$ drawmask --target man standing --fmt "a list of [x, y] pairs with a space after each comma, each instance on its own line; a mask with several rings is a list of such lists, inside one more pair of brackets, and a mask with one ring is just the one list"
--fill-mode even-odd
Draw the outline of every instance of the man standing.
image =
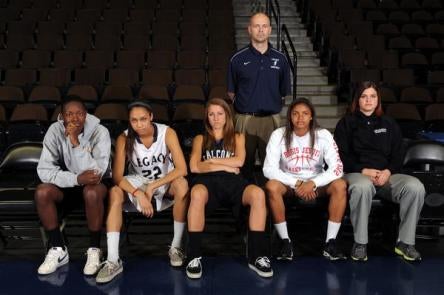
[[81, 203], [81, 197], [83, 199], [90, 237], [90, 246], [87, 252], [87, 261], [83, 270], [85, 275], [92, 275], [97, 272], [100, 264], [100, 240], [104, 211], [104, 202], [107, 192], [107, 188], [102, 181], [102, 177], [109, 176], [109, 166], [111, 143], [108, 130], [101, 125], [98, 118], [87, 113], [87, 109], [79, 97], [72, 96], [67, 98], [62, 105], [62, 109], [57, 122], [53, 123], [48, 130], [43, 141], [43, 150], [37, 168], [37, 172], [42, 182], [35, 190], [35, 202], [39, 217], [44, 228], [47, 232], [49, 250], [44, 261], [37, 270], [40, 275], [46, 275], [52, 273], [69, 261], [68, 251], [61, 235], [58, 222], [57, 205], [63, 201], [64, 206]]
[[238, 51], [231, 57], [228, 70], [228, 95], [233, 103], [236, 112], [235, 121], [235, 127], [237, 132], [245, 133], [246, 139], [246, 158], [243, 172], [248, 179], [252, 180], [256, 151], [257, 150], [262, 164], [265, 158], [265, 151], [268, 140], [271, 134], [280, 124], [280, 112], [282, 108], [282, 98], [291, 92], [289, 64], [284, 54], [273, 48], [268, 41], [271, 31], [270, 19], [265, 13], [256, 13], [250, 19], [248, 30], [250, 37], [250, 45]]

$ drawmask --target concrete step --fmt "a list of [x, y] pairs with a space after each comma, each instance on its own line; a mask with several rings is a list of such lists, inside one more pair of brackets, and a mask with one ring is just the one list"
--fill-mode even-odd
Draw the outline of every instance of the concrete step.
[[322, 117], [340, 117], [344, 115], [347, 107], [346, 105], [339, 104], [341, 105], [336, 105], [326, 106], [320, 105], [316, 106], [316, 108], [317, 116]]
[[[343, 116], [327, 117], [318, 116], [317, 119], [318, 123], [322, 129], [323, 128], [324, 128], [328, 130], [332, 133], [334, 133], [337, 123], [340, 119]], [[285, 126], [286, 122], [286, 113], [282, 112], [279, 114], [281, 115], [281, 119], [280, 126]]]
[[[317, 114], [318, 119], [319, 118], [324, 118], [341, 117], [345, 112], [345, 107], [344, 107], [340, 105], [329, 105], [331, 106], [325, 105], [317, 105], [315, 109]], [[284, 106], [281, 112], [281, 116], [286, 114], [288, 109], [288, 105]]]
[[325, 74], [326, 68], [322, 67], [314, 67], [310, 68], [306, 67], [298, 67], [297, 70], [297, 76], [322, 76]]
[[[298, 58], [303, 57], [317, 57], [318, 55], [317, 53], [312, 50], [303, 51], [301, 50], [297, 50], [297, 54], [296, 55]], [[292, 54], [290, 54], [291, 59], [292, 58]]]
[[320, 65], [320, 61], [318, 58], [310, 57], [299, 57], [297, 60], [297, 65], [298, 69], [300, 66], [301, 68], [306, 67], [319, 67]]
[[297, 79], [297, 85], [328, 85], [328, 77], [322, 76], [298, 76]]
[[[333, 105], [337, 104], [337, 97], [334, 95], [327, 95], [329, 94], [323, 95], [315, 93], [308, 93], [304, 94], [300, 93], [297, 93], [297, 97], [305, 97], [311, 101], [314, 105]], [[290, 94], [290, 96], [285, 97], [285, 105], [289, 105], [293, 100], [293, 98]]]
[[336, 93], [336, 85], [297, 85], [297, 89], [296, 90], [297, 96], [303, 96], [303, 95], [312, 93], [313, 94], [325, 95], [326, 94], [331, 95], [335, 95]]
[[318, 122], [321, 127], [329, 130], [332, 131], [334, 130], [337, 124], [341, 117], [318, 117]]
[[[305, 57], [309, 58], [308, 57], [316, 58], [318, 55], [317, 53], [311, 50], [307, 50], [303, 51], [297, 49], [297, 54], [295, 55], [299, 58]], [[292, 58], [292, 54], [290, 54], [290, 58]], [[290, 51], [291, 53], [291, 50]]]
[[[296, 55], [298, 58], [302, 58], [310, 56], [313, 57], [318, 57], [318, 54], [315, 50], [314, 52], [311, 46], [310, 49], [303, 49], [295, 48], [296, 50]], [[289, 54], [291, 58], [293, 57], [293, 53], [290, 49]], [[311, 54], [308, 54], [309, 53]]]

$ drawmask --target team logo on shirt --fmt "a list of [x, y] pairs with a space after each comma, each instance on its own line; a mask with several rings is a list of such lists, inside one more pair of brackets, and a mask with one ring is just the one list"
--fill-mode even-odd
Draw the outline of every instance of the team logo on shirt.
[[271, 58], [271, 59], [273, 63], [274, 64], [270, 66], [270, 68], [277, 69], [279, 70], [280, 68], [281, 67], [277, 66], [277, 64], [279, 61], [279, 59], [277, 58]]
[[147, 166], [156, 165], [160, 163], [165, 163], [167, 158], [164, 154], [160, 153], [157, 157], [153, 155], [150, 160], [149, 157], [139, 158], [138, 157], [136, 158], [137, 164], [138, 167], [142, 167]]
[[314, 148], [306, 147], [302, 148], [294, 147], [296, 148], [291, 148], [283, 153], [284, 157], [285, 157], [290, 165], [286, 166], [287, 171], [295, 173], [299, 173], [303, 170], [316, 171], [316, 167], [314, 165], [318, 160], [321, 154], [320, 151]]
[[229, 158], [235, 155], [231, 152], [230, 151], [217, 149], [218, 150], [208, 150], [205, 152], [204, 159], [206, 160], [216, 158]]

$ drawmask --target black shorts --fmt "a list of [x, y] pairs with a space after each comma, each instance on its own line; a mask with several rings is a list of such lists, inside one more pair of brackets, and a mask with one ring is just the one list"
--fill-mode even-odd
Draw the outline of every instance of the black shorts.
[[244, 189], [250, 184], [239, 174], [237, 175], [232, 173], [224, 172], [212, 172], [210, 173], [199, 174], [192, 180], [192, 186], [199, 184], [204, 185], [208, 191], [208, 201], [206, 205], [205, 214], [209, 215], [214, 212], [217, 208], [224, 207], [231, 208], [234, 216], [239, 218], [242, 207], [242, 197]]
[[[61, 190], [63, 194], [63, 198], [61, 202], [57, 204], [58, 214], [62, 218], [74, 210], [79, 210], [84, 211], [84, 205], [83, 190], [84, 186], [75, 186], [73, 187], [68, 187], [66, 188], [56, 187]], [[105, 185], [107, 189], [111, 188], [113, 185], [113, 181], [109, 178], [105, 178], [107, 179], [102, 179], [101, 183]], [[107, 199], [105, 197], [105, 202]]]

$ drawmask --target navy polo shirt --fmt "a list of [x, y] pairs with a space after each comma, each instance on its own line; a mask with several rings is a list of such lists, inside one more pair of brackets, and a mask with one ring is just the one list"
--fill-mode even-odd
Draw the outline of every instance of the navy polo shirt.
[[291, 93], [290, 74], [290, 68], [286, 56], [282, 53], [269, 45], [267, 51], [263, 54], [258, 51], [250, 44], [250, 45], [238, 51], [231, 57], [228, 70], [227, 77], [228, 92], [235, 92], [234, 108], [239, 112], [243, 113], [258, 112], [262, 112], [275, 114], [280, 112], [282, 108], [282, 97]]

